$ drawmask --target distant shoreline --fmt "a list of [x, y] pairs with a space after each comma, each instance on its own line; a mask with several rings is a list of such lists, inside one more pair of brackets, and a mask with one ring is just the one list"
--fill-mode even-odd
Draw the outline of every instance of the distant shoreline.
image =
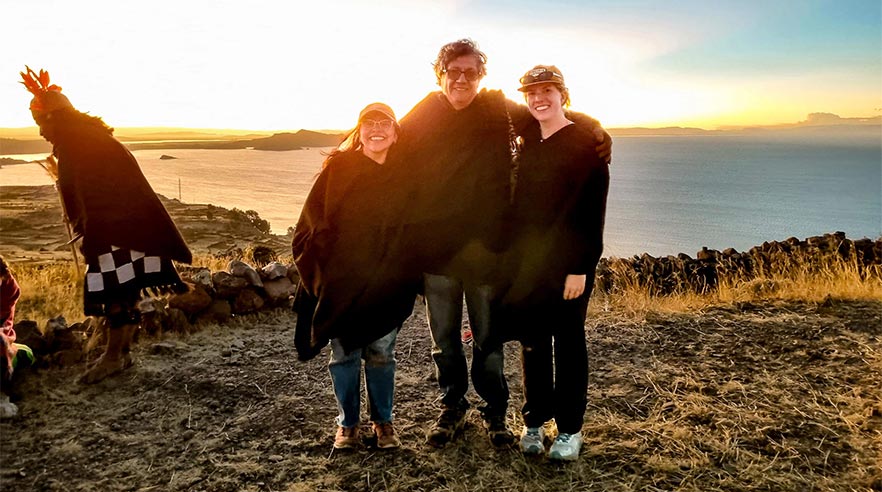
[[27, 161], [18, 159], [8, 158], [0, 158], [0, 169], [4, 166], [26, 164], [32, 161]]

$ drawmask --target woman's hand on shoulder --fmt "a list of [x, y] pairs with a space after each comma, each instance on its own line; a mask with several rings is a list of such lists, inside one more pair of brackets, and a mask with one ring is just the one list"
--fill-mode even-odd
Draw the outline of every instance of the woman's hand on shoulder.
[[597, 142], [598, 142], [595, 149], [599, 157], [605, 164], [609, 165], [611, 161], [612, 149], [612, 138], [602, 127], [598, 126], [594, 128], [593, 133]]
[[579, 275], [570, 274], [566, 276], [563, 295], [564, 300], [573, 300], [584, 294], [587, 276], [585, 274]]

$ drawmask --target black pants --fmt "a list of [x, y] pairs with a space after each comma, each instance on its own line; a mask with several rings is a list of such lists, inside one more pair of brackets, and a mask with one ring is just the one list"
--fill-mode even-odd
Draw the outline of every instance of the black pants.
[[566, 301], [561, 298], [527, 309], [522, 321], [530, 324], [522, 337], [522, 369], [525, 400], [522, 413], [526, 427], [539, 427], [554, 417], [559, 432], [572, 434], [581, 431], [587, 406], [588, 358], [584, 327], [589, 297], [587, 293], [577, 299]]
[[474, 339], [471, 375], [475, 390], [487, 405], [483, 411], [485, 416], [504, 416], [507, 410], [509, 392], [504, 373], [504, 357], [502, 343], [491, 336], [491, 328], [493, 288], [489, 285], [475, 285], [446, 275], [424, 274], [424, 289], [426, 301], [428, 322], [433, 342], [432, 354], [436, 365], [437, 380], [443, 396], [441, 401], [443, 406], [464, 408], [469, 405], [465, 397], [468, 387], [468, 374], [467, 363], [461, 340], [463, 298], [465, 297], [467, 310]]

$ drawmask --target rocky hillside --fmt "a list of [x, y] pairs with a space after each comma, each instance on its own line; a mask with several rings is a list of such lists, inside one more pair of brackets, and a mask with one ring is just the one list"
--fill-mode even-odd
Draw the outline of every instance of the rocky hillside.
[[[63, 223], [60, 202], [53, 186], [1, 186], [0, 191], [0, 234], [3, 238], [0, 253], [13, 262], [24, 260], [48, 261], [69, 257], [68, 236]], [[264, 233], [263, 221], [255, 214], [234, 209], [230, 210], [208, 204], [188, 204], [159, 195], [161, 200], [181, 231], [192, 251], [198, 254], [219, 254], [257, 246], [266, 246], [281, 255], [290, 251], [290, 238]]]

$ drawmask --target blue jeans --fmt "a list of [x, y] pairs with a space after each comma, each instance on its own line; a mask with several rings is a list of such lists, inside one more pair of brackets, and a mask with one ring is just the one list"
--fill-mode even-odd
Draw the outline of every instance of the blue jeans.
[[424, 274], [424, 285], [428, 322], [433, 342], [432, 354], [436, 367], [437, 380], [442, 394], [442, 406], [454, 408], [467, 408], [468, 404], [465, 395], [468, 389], [468, 367], [461, 340], [463, 296], [465, 298], [473, 339], [473, 353], [471, 376], [476, 392], [488, 404], [483, 412], [485, 416], [504, 415], [507, 409], [509, 392], [504, 373], [504, 357], [501, 343], [490, 341], [492, 287], [488, 285], [473, 285], [449, 276]]
[[399, 329], [396, 329], [365, 347], [354, 351], [347, 355], [337, 339], [331, 340], [331, 357], [328, 365], [338, 407], [340, 413], [336, 419], [338, 425], [349, 428], [360, 424], [360, 393], [362, 365], [360, 361], [364, 360], [364, 371], [371, 421], [379, 423], [387, 423], [392, 421], [392, 413], [394, 394], [396, 361], [394, 357], [395, 343]]

